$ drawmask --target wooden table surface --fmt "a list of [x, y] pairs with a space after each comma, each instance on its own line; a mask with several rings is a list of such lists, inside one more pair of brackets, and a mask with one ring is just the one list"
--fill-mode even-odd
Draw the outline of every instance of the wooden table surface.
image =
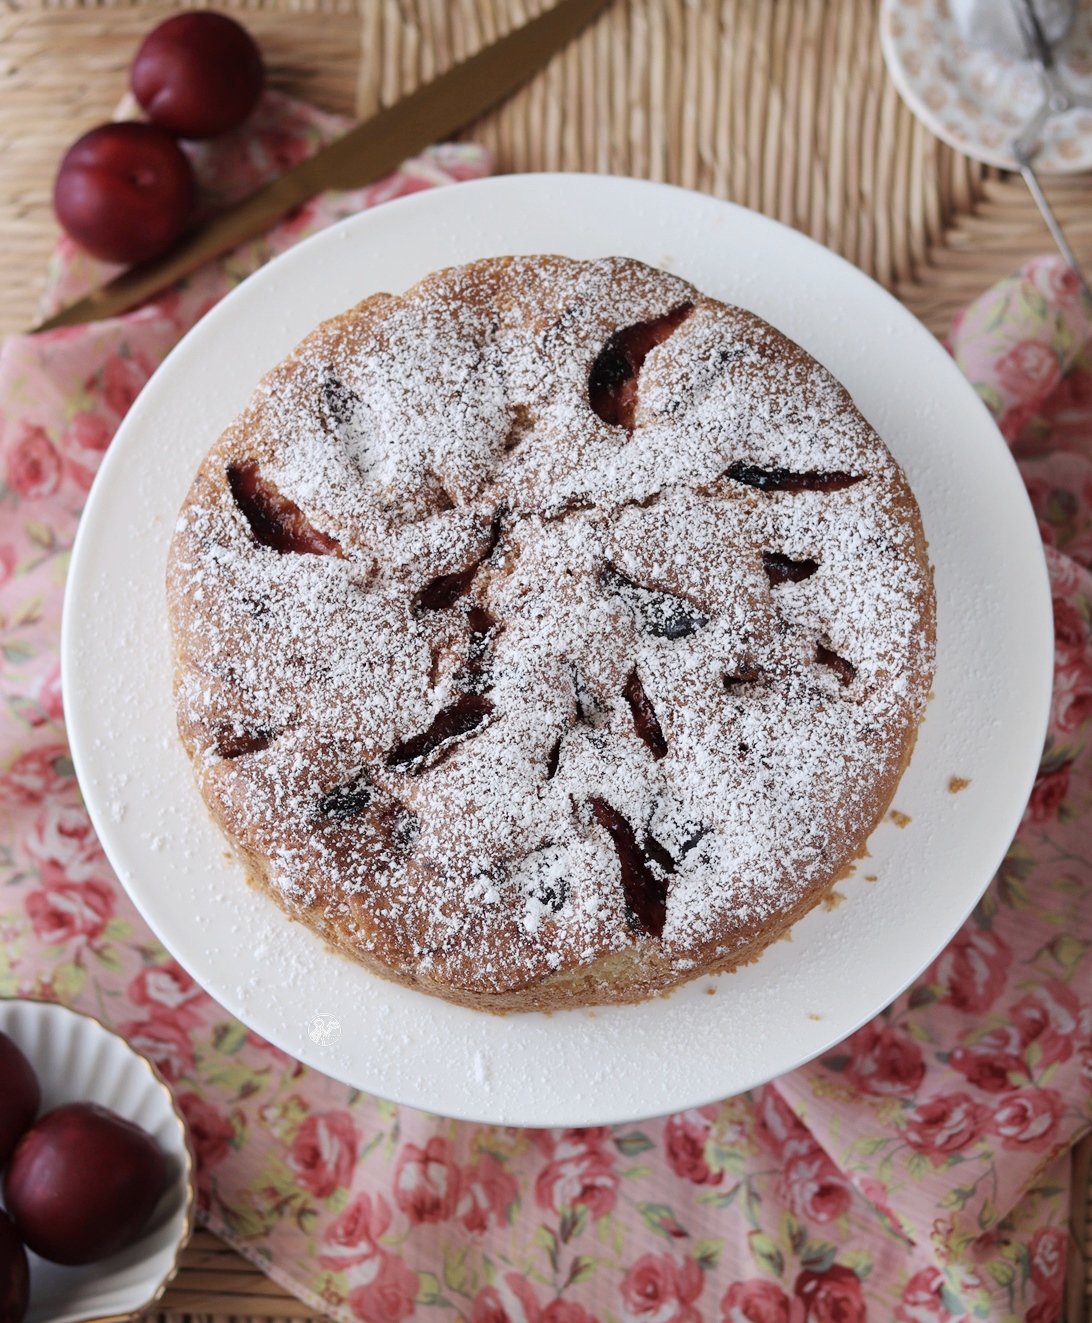
[[285, 1292], [208, 1230], [198, 1229], [185, 1253], [179, 1274], [169, 1287], [158, 1309], [151, 1317], [158, 1323], [179, 1323], [183, 1320], [213, 1319], [220, 1323], [227, 1318], [265, 1323], [269, 1320], [316, 1320], [324, 1317]]

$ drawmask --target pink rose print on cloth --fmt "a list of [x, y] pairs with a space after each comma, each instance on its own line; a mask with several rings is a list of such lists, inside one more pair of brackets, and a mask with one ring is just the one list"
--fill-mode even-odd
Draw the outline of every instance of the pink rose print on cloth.
[[934, 1167], [941, 1166], [951, 1155], [959, 1153], [975, 1144], [985, 1132], [988, 1118], [987, 1109], [977, 1103], [965, 1093], [953, 1093], [932, 1098], [922, 1102], [908, 1113], [904, 1133], [906, 1141], [912, 1148], [930, 1160]]
[[207, 995], [177, 963], [171, 961], [164, 965], [146, 967], [129, 984], [128, 995], [133, 1004], [148, 1007], [152, 1014], [167, 1012], [181, 1023], [190, 1017], [195, 1025], [200, 1019], [193, 1005], [202, 1001]]
[[599, 1323], [582, 1305], [559, 1297], [542, 1306], [538, 1300], [531, 1284], [518, 1273], [508, 1273], [497, 1285], [483, 1288], [475, 1298], [470, 1315], [471, 1323]]
[[1032, 1284], [1039, 1298], [1027, 1316], [1045, 1321], [1060, 1317], [1066, 1274], [1067, 1230], [1060, 1226], [1047, 1226], [1036, 1231], [1028, 1247], [1028, 1263]]
[[89, 490], [91, 483], [115, 429], [117, 422], [109, 422], [99, 414], [81, 410], [75, 414], [60, 437], [59, 448], [70, 474], [79, 487]]
[[788, 1206], [797, 1217], [822, 1224], [835, 1222], [847, 1213], [852, 1203], [852, 1190], [846, 1179], [811, 1133], [788, 1108], [777, 1089], [768, 1086], [762, 1093], [758, 1111], [758, 1132], [781, 1163], [778, 1188]]
[[288, 1157], [288, 1164], [297, 1175], [299, 1182], [319, 1199], [328, 1197], [341, 1187], [350, 1185], [359, 1149], [359, 1135], [352, 1117], [347, 1111], [333, 1111], [308, 1117], [299, 1128]]
[[520, 1273], [508, 1272], [495, 1285], [484, 1287], [474, 1298], [471, 1313], [471, 1323], [541, 1323], [541, 1306], [530, 1283]]
[[605, 1147], [611, 1132], [605, 1127], [591, 1129], [574, 1129], [563, 1131], [555, 1141], [545, 1132], [540, 1132], [539, 1145], [548, 1159], [535, 1180], [535, 1199], [540, 1208], [559, 1213], [564, 1209], [583, 1206], [594, 1219], [609, 1215], [615, 1207], [619, 1177], [614, 1169], [611, 1155]]
[[[953, 1317], [945, 1297], [952, 1298], [943, 1273], [935, 1267], [929, 1267], [918, 1272], [908, 1281], [903, 1291], [899, 1304], [895, 1307], [894, 1316], [898, 1323], [945, 1323]], [[962, 1309], [956, 1299], [954, 1303]]]
[[186, 1120], [199, 1169], [204, 1174], [226, 1158], [235, 1139], [235, 1127], [230, 1117], [192, 1092], [183, 1092], [176, 1098]]
[[949, 339], [953, 357], [995, 416], [1006, 439], [1019, 445], [1029, 440], [1023, 434], [1027, 428], [1038, 441], [1040, 449], [1046, 447], [1051, 397], [1058, 384], [1078, 365], [1092, 329], [1077, 290], [1061, 287], [1071, 273], [1055, 258], [1039, 258], [1028, 264], [1019, 274], [996, 285], [971, 305], [957, 320]]
[[12, 578], [16, 567], [17, 555], [15, 547], [11, 543], [0, 544], [0, 588]]
[[[1090, 1125], [1092, 968], [1092, 640], [1092, 357], [1082, 305], [1060, 263], [1042, 258], [977, 300], [953, 330], [952, 352], [1015, 444], [1043, 534], [1056, 610], [1056, 686], [1042, 770], [1018, 836], [975, 914], [916, 984], [842, 1045], [757, 1093], [630, 1125], [549, 1131], [477, 1126], [425, 1115], [355, 1091], [300, 1064], [229, 1016], [181, 968], [142, 922], [98, 847], [72, 772], [59, 685], [58, 639], [65, 566], [87, 491], [118, 424], [143, 384], [192, 323], [265, 260], [325, 225], [391, 198], [488, 174], [488, 155], [473, 143], [435, 147], [364, 191], [324, 196], [147, 306], [117, 319], [36, 337], [10, 337], [0, 353], [0, 762], [0, 995], [54, 999], [98, 1015], [147, 1053], [174, 1088], [199, 1158], [199, 1218], [315, 1309], [343, 1323], [610, 1323], [823, 1323], [1054, 1320], [1061, 1306], [1069, 1173], [1065, 1149]], [[215, 142], [190, 146], [206, 215], [342, 132], [346, 122], [270, 92], [246, 127]], [[61, 243], [44, 305], [50, 312], [115, 273]]]
[[1061, 370], [1057, 355], [1047, 346], [1032, 340], [1017, 344], [1000, 356], [995, 365], [995, 371], [998, 381], [1008, 392], [1025, 400], [1044, 396], [1060, 380]]
[[390, 1228], [392, 1215], [390, 1207], [382, 1196], [377, 1196], [374, 1202], [367, 1194], [359, 1194], [329, 1226], [323, 1236], [318, 1258], [321, 1265], [335, 1271], [347, 1270], [382, 1255], [378, 1241]]
[[979, 1030], [971, 1030], [969, 1043], [954, 1048], [949, 1057], [949, 1065], [980, 1090], [987, 1093], [998, 1093], [1017, 1088], [1025, 1072], [1024, 1051], [1025, 1045], [1020, 1033], [1013, 1024], [1005, 1024], [991, 1030], [979, 1037]]
[[93, 942], [102, 935], [114, 911], [114, 889], [102, 882], [69, 883], [63, 881], [52, 886], [33, 891], [26, 897], [25, 908], [36, 937], [47, 946], [59, 946], [78, 941]]
[[37, 862], [40, 878], [46, 884], [59, 886], [82, 883], [92, 878], [108, 876], [109, 868], [85, 810], [80, 805], [51, 802], [45, 804], [35, 816], [32, 828], [23, 841], [24, 848]]
[[1029, 1247], [1029, 1263], [1031, 1278], [1039, 1289], [1049, 1294], [1060, 1296], [1064, 1285], [1067, 1234], [1065, 1228], [1054, 1226], [1039, 1229], [1032, 1238]]
[[4, 773], [0, 774], [0, 791], [6, 804], [23, 807], [40, 804], [47, 798], [61, 800], [76, 792], [76, 782], [67, 745], [58, 743], [50, 743], [41, 745], [17, 756]]
[[92, 400], [99, 400], [104, 408], [120, 422], [155, 369], [156, 363], [148, 356], [131, 348], [126, 348], [108, 356], [104, 364], [92, 374], [85, 383], [85, 390]]
[[25, 501], [39, 500], [54, 494], [61, 482], [62, 462], [58, 452], [43, 428], [24, 424], [19, 435], [5, 448], [4, 459], [5, 481], [10, 491]]
[[942, 1001], [960, 1010], [980, 1014], [990, 1009], [1004, 987], [1012, 959], [1012, 952], [1001, 936], [987, 929], [965, 927], [936, 962], [931, 980], [943, 989]]
[[868, 1315], [859, 1279], [850, 1269], [834, 1264], [822, 1274], [806, 1270], [797, 1278], [794, 1287], [795, 1295], [804, 1303], [806, 1323], [866, 1323]]
[[1019, 1090], [1001, 1099], [987, 1125], [990, 1133], [997, 1136], [1005, 1149], [1041, 1152], [1052, 1147], [1057, 1139], [1059, 1131], [1059, 1123], [1065, 1110], [1065, 1100], [1053, 1089], [1042, 1088]]
[[920, 1046], [887, 1024], [878, 1029], [871, 1023], [857, 1032], [848, 1042], [849, 1059], [845, 1067], [846, 1076], [860, 1092], [879, 1096], [913, 1094], [925, 1076], [925, 1062]]
[[632, 1319], [645, 1323], [700, 1323], [702, 1315], [694, 1305], [705, 1287], [702, 1269], [692, 1259], [668, 1254], [647, 1253], [638, 1258], [623, 1278], [619, 1288], [625, 1313]]
[[371, 1280], [351, 1288], [348, 1299], [349, 1306], [354, 1315], [366, 1323], [397, 1323], [415, 1312], [415, 1299], [418, 1288], [418, 1278], [396, 1255], [384, 1253], [371, 1262], [375, 1270]]
[[1053, 767], [1049, 766], [1041, 768], [1037, 775], [1028, 806], [1027, 813], [1032, 822], [1038, 824], [1046, 823], [1058, 819], [1069, 793], [1071, 763], [1066, 760]]
[[35, 728], [48, 724], [59, 725], [63, 723], [63, 703], [60, 680], [60, 665], [58, 661], [43, 678], [37, 688], [36, 698], [39, 709], [38, 714], [28, 711], [27, 716], [28, 724]]
[[833, 1223], [848, 1212], [852, 1199], [850, 1187], [824, 1150], [813, 1141], [805, 1151], [788, 1155], [778, 1186], [787, 1203], [798, 1217], [822, 1224]]
[[731, 1284], [720, 1303], [724, 1323], [803, 1323], [805, 1315], [805, 1305], [798, 1296], [790, 1297], [779, 1284], [768, 1279], [757, 1279]]
[[452, 1148], [447, 1140], [435, 1136], [424, 1148], [409, 1144], [404, 1147], [395, 1168], [394, 1187], [397, 1205], [413, 1224], [444, 1222], [455, 1213], [459, 1193], [459, 1170], [454, 1160]]
[[711, 1133], [716, 1115], [716, 1107], [705, 1107], [678, 1114], [667, 1119], [664, 1131], [665, 1154], [670, 1168], [677, 1176], [697, 1184], [721, 1184], [723, 1172], [712, 1172], [705, 1159], [705, 1147]]
[[519, 1185], [497, 1158], [485, 1152], [474, 1166], [465, 1168], [458, 1180], [459, 1197], [454, 1214], [469, 1233], [482, 1235], [492, 1227], [505, 1226], [519, 1193]]
[[[1092, 561], [1092, 525], [1089, 521], [1089, 513], [1092, 508], [1092, 462], [1082, 454], [1069, 452], [1052, 452], [1045, 455], [1029, 456], [1019, 466], [1037, 519], [1040, 533], [1045, 545], [1063, 552], [1076, 563], [1087, 568]], [[1057, 626], [1056, 644], [1061, 652], [1064, 626]], [[1065, 602], [1064, 611], [1068, 613], [1073, 609]], [[1092, 371], [1087, 377], [1092, 387]]]
[[1043, 1067], [1070, 1059], [1078, 1043], [1089, 1038], [1089, 1008], [1082, 1009], [1072, 988], [1057, 980], [1050, 980], [1023, 997], [1011, 1007], [1009, 1014], [1025, 1051], [1034, 1046], [1036, 1064]]
[[415, 1298], [418, 1291], [418, 1278], [396, 1255], [381, 1247], [379, 1241], [391, 1225], [391, 1208], [380, 1195], [374, 1202], [365, 1194], [360, 1194], [325, 1231], [318, 1254], [318, 1264], [335, 1273], [343, 1273], [352, 1284], [348, 1297], [349, 1308], [356, 1317], [368, 1323], [395, 1323], [415, 1312]]
[[150, 1060], [169, 1083], [177, 1083], [192, 1072], [196, 1064], [196, 1057], [189, 1024], [167, 1011], [149, 1019], [124, 1022], [117, 1026], [119, 1031], [136, 1049]]
[[552, 1300], [543, 1310], [541, 1316], [540, 1323], [597, 1323], [596, 1319], [582, 1306], [574, 1301], [559, 1299]]
[[1062, 672], [1057, 676], [1055, 701], [1056, 723], [1059, 731], [1068, 735], [1078, 730], [1085, 722], [1092, 711], [1092, 679], [1087, 664], [1081, 663]]

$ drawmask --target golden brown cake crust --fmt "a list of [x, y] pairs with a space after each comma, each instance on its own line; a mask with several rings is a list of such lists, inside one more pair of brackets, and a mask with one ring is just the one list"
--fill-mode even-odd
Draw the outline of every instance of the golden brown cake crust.
[[434, 274], [400, 297], [376, 296], [321, 326], [267, 377], [203, 462], [178, 521], [167, 570], [179, 725], [203, 798], [255, 881], [291, 914], [378, 974], [472, 1007], [504, 1012], [635, 1000], [754, 958], [846, 874], [890, 802], [912, 750], [934, 666], [934, 596], [918, 509], [901, 471], [842, 387], [801, 349], [751, 313], [710, 300], [679, 279], [628, 260], [494, 259]]

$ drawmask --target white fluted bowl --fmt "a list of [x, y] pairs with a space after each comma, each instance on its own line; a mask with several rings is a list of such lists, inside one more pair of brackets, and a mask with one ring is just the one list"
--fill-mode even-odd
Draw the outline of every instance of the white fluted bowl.
[[169, 1089], [152, 1065], [117, 1035], [92, 1018], [54, 1003], [0, 999], [0, 1028], [22, 1049], [37, 1073], [42, 1091], [41, 1115], [66, 1102], [91, 1101], [109, 1108], [151, 1134], [168, 1161], [168, 1184], [142, 1236], [124, 1250], [97, 1263], [72, 1268], [51, 1264], [28, 1251], [32, 1288], [25, 1323], [119, 1323], [151, 1308], [177, 1271], [181, 1251], [191, 1235], [195, 1193], [195, 1166], [184, 1123]]

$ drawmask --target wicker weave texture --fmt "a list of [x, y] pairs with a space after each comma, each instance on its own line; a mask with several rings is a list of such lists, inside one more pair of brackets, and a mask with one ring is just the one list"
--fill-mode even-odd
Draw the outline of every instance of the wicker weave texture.
[[[641, 176], [697, 188], [766, 212], [825, 243], [890, 287], [912, 281], [956, 215], [969, 211], [980, 193], [983, 170], [937, 142], [900, 102], [883, 67], [873, 0], [620, 0], [503, 109], [469, 131], [493, 148], [501, 171], [584, 170]], [[0, 252], [0, 331], [27, 325], [37, 300], [53, 230], [49, 199], [55, 165], [73, 136], [107, 117], [126, 86], [126, 69], [142, 33], [176, 6], [169, 0], [144, 0], [140, 3], [62, 6], [38, 3], [0, 7]], [[255, 0], [240, 8], [266, 51], [273, 84], [336, 110], [369, 113], [540, 11], [540, 0]]]
[[309, 1307], [289, 1296], [223, 1242], [207, 1231], [198, 1229], [184, 1256], [179, 1276], [170, 1287], [154, 1323], [180, 1323], [184, 1319], [202, 1323], [208, 1318], [223, 1323], [230, 1317], [241, 1323], [288, 1323], [303, 1323], [320, 1317]]
[[[971, 209], [984, 171], [936, 141], [902, 104], [885, 72], [878, 37], [878, 9], [870, 0], [630, 0], [615, 5], [526, 89], [472, 131], [495, 151], [500, 170], [576, 170], [633, 175], [695, 188], [757, 209], [813, 236], [889, 286], [911, 279], [956, 213]], [[540, 10], [539, 0], [380, 0], [365, 8], [359, 102], [362, 114], [385, 104]]]

